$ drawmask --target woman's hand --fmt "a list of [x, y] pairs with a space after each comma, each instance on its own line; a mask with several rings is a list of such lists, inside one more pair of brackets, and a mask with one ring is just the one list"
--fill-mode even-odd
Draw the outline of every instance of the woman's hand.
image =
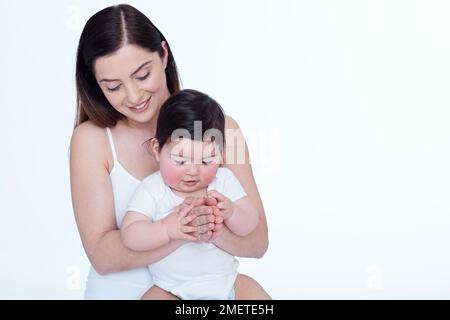
[[179, 207], [182, 208], [193, 206], [191, 209], [184, 222], [190, 220], [187, 225], [192, 227], [196, 227], [197, 229], [192, 236], [196, 237], [198, 242], [207, 242], [216, 237], [218, 232], [222, 226], [223, 219], [220, 215], [220, 210], [216, 207], [217, 201], [213, 198], [203, 198], [187, 197]]

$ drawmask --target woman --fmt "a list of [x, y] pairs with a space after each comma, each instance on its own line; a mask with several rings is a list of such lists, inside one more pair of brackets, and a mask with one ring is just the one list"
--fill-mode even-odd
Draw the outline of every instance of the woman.
[[[139, 299], [153, 283], [146, 266], [161, 259], [182, 245], [183, 241], [173, 241], [163, 247], [147, 252], [135, 252], [127, 249], [122, 243], [119, 230], [127, 203], [140, 180], [159, 169], [157, 163], [142, 143], [154, 136], [157, 117], [161, 105], [171, 94], [178, 91], [180, 86], [176, 65], [167, 40], [145, 15], [127, 4], [107, 8], [97, 13], [89, 19], [81, 35], [77, 54], [76, 75], [78, 104], [76, 121], [71, 143], [71, 159], [70, 164], [72, 199], [76, 219], [82, 242], [92, 267], [89, 273], [85, 297], [89, 299]], [[267, 224], [263, 207], [253, 176], [246, 147], [245, 154], [246, 164], [236, 163], [233, 156], [242, 150], [233, 147], [233, 141], [228, 141], [229, 147], [224, 156], [226, 165], [235, 175], [258, 210], [260, 224], [248, 237], [237, 237], [224, 226], [220, 229], [208, 230], [209, 222], [214, 218], [209, 207], [203, 201], [196, 201], [191, 213], [198, 216], [191, 224], [196, 227], [205, 242], [214, 237], [214, 244], [223, 250], [237, 256], [258, 258], [263, 256], [268, 246]], [[240, 290], [248, 295], [255, 291], [254, 299], [266, 298], [255, 281], [242, 275], [239, 280]], [[240, 129], [232, 118], [226, 117], [226, 129]], [[234, 145], [243, 145], [238, 140]]]

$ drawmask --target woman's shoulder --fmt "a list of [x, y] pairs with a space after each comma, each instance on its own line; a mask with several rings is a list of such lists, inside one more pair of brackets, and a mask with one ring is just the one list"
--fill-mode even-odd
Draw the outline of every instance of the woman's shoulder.
[[76, 127], [73, 131], [72, 137], [72, 141], [77, 141], [86, 144], [95, 143], [100, 141], [104, 143], [106, 136], [106, 129], [98, 126], [91, 121], [87, 120]]
[[98, 155], [99, 153], [105, 151], [107, 137], [105, 129], [96, 125], [92, 122], [88, 120], [82, 123], [76, 127], [73, 131], [71, 142], [71, 151], [73, 152], [74, 150], [79, 151], [83, 153], [87, 152]]
[[230, 116], [228, 115], [226, 115], [225, 118], [225, 128], [228, 129], [238, 129], [239, 127], [239, 126], [236, 120]]
[[95, 124], [92, 121], [88, 120], [84, 122], [75, 127], [74, 131], [73, 132], [73, 136], [85, 136], [87, 135], [93, 137], [100, 134], [105, 132], [105, 128], [103, 128]]

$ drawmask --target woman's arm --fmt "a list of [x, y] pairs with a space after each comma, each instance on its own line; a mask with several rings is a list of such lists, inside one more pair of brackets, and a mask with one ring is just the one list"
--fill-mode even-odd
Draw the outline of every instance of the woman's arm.
[[245, 237], [240, 237], [234, 234], [225, 226], [218, 231], [218, 235], [213, 241], [218, 247], [235, 256], [261, 258], [267, 250], [268, 246], [268, 234], [267, 223], [263, 206], [254, 178], [250, 162], [248, 149], [243, 136], [238, 125], [235, 120], [227, 115], [225, 124], [226, 132], [226, 148], [224, 154], [224, 167], [230, 169], [238, 179], [254, 206], [258, 210], [259, 222], [255, 230]]
[[185, 241], [173, 241], [157, 249], [145, 252], [137, 252], [127, 249], [122, 242], [120, 232], [117, 228], [115, 220], [113, 194], [112, 187], [108, 170], [107, 155], [109, 151], [105, 130], [94, 125], [88, 121], [80, 125], [74, 130], [71, 142], [70, 159], [71, 193], [76, 222], [84, 248], [91, 263], [96, 271], [101, 274], [105, 274], [137, 268], [146, 266], [161, 259], [182, 245]]

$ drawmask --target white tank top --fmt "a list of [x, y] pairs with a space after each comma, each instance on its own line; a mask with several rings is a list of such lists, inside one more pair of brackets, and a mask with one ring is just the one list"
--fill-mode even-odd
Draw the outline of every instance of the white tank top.
[[[149, 271], [147, 267], [109, 274], [103, 276], [98, 274], [91, 265], [86, 287], [85, 296], [86, 299], [140, 299], [145, 292], [154, 284]], [[114, 198], [115, 212], [115, 217], [118, 228], [120, 228], [128, 202], [131, 198], [135, 190], [141, 181], [129, 173], [118, 161], [113, 139], [110, 128], [106, 128], [107, 133], [113, 157], [113, 167], [110, 174]]]

